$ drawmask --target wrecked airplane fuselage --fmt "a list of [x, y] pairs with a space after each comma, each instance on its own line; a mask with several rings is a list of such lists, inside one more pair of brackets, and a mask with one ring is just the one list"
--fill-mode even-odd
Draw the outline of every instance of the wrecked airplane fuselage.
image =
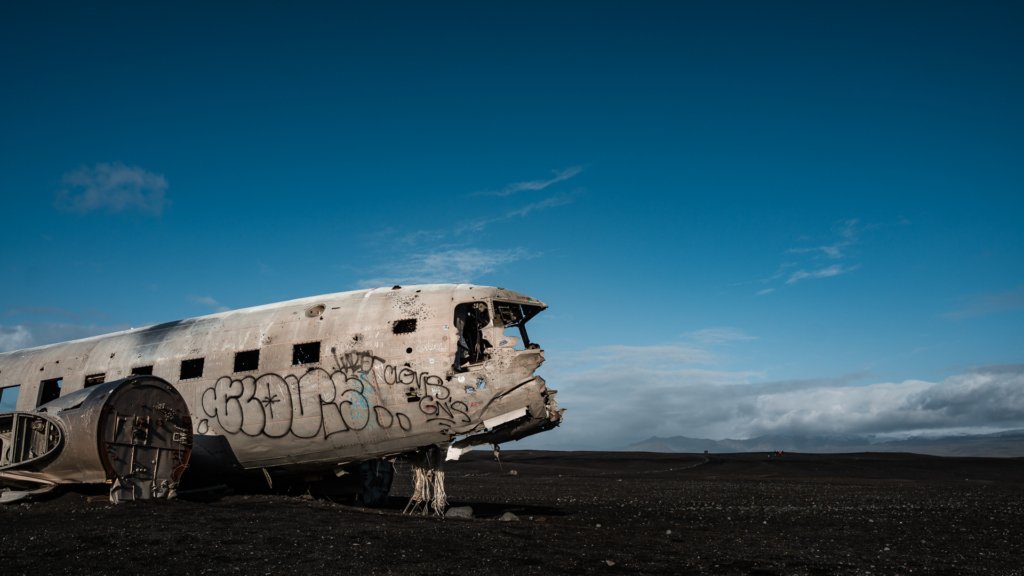
[[[103, 382], [137, 374], [155, 375], [171, 383], [184, 399], [192, 418], [194, 468], [255, 470], [272, 483], [277, 478], [330, 483], [339, 478], [381, 469], [376, 461], [443, 449], [452, 458], [474, 445], [511, 441], [558, 426], [562, 413], [542, 378], [533, 374], [543, 361], [543, 351], [529, 339], [525, 324], [547, 306], [531, 297], [499, 288], [469, 285], [423, 285], [338, 293], [210, 315], [71, 342], [0, 354], [0, 385], [5, 403], [12, 389], [18, 396], [16, 410], [29, 413], [42, 403]], [[361, 478], [362, 492], [390, 483], [390, 465], [385, 479]]]
[[10, 489], [0, 494], [0, 501], [14, 501], [34, 493], [45, 492], [61, 483], [110, 484], [110, 499], [115, 501], [173, 497], [189, 460], [192, 443], [191, 422], [188, 409], [181, 395], [166, 381], [152, 376], [134, 376], [77, 391], [52, 401], [32, 412], [13, 412], [0, 414], [0, 481]]

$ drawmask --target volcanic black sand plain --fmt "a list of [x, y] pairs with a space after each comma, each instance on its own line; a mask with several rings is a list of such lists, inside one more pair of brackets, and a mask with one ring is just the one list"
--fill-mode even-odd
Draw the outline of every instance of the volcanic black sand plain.
[[[949, 574], [1024, 574], [1024, 459], [948, 458], [902, 454], [806, 455], [735, 454], [731, 455], [506, 451], [499, 466], [488, 450], [468, 454], [447, 468], [447, 491], [453, 506], [472, 506], [473, 520], [402, 515], [410, 490], [409, 467], [400, 463], [391, 499], [384, 509], [363, 509], [305, 496], [226, 494], [213, 499], [181, 498], [170, 501], [112, 504], [74, 492], [0, 508], [0, 573], [6, 576], [60, 574], [532, 574]], [[499, 520], [508, 511], [519, 520]]]

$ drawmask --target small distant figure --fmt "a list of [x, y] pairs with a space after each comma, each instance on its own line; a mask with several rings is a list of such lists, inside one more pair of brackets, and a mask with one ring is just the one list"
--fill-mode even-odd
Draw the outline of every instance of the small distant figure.
[[501, 450], [499, 444], [493, 444], [493, 451], [494, 459], [498, 462], [499, 466], [499, 471], [503, 473], [503, 468], [501, 462]]

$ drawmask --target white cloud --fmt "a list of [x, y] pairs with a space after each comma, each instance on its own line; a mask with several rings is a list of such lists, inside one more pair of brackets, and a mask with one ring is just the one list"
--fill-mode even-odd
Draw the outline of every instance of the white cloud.
[[0, 326], [0, 352], [79, 339], [126, 329], [130, 327], [125, 325], [112, 325], [80, 324], [53, 322], [43, 322], [39, 323], [28, 323], [11, 326]]
[[554, 184], [570, 179], [582, 172], [583, 166], [572, 166], [567, 168], [559, 170], [554, 170], [552, 178], [519, 182], [510, 184], [499, 190], [482, 193], [482, 195], [496, 196], [503, 197], [513, 195], [525, 191], [538, 191], [543, 190]]
[[551, 354], [541, 373], [558, 393], [559, 404], [568, 409], [563, 430], [535, 442], [536, 446], [567, 449], [615, 449], [652, 436], [682, 436], [712, 438], [750, 438], [766, 434], [895, 436], [931, 432], [991, 431], [1024, 428], [1024, 366], [987, 367], [934, 382], [914, 379], [863, 384], [864, 374], [838, 378], [782, 381], [765, 381], [763, 372], [719, 369], [716, 358], [697, 347], [670, 345], [647, 346], [603, 346], [560, 356]]
[[56, 205], [61, 209], [83, 213], [103, 209], [113, 212], [136, 210], [157, 215], [161, 214], [166, 204], [165, 192], [168, 186], [165, 176], [149, 172], [139, 167], [126, 165], [119, 163], [100, 163], [91, 168], [85, 167], [65, 175], [63, 179], [65, 187], [58, 195]]
[[474, 248], [446, 248], [439, 250], [412, 254], [394, 263], [376, 269], [374, 277], [359, 281], [359, 285], [366, 287], [384, 286], [398, 284], [413, 284], [455, 282], [470, 282], [478, 278], [494, 272], [504, 265], [537, 256], [521, 248], [500, 250], [489, 250]]
[[1024, 368], [1018, 367], [1011, 370], [982, 369], [966, 374], [952, 376], [940, 382], [909, 380], [896, 383], [881, 383], [864, 386], [831, 387], [757, 396], [757, 416], [748, 423], [747, 434], [753, 435], [770, 432], [798, 433], [889, 434], [905, 431], [962, 429], [1001, 427], [1005, 429], [1024, 427]]
[[4, 352], [26, 348], [31, 346], [33, 342], [33, 337], [28, 328], [22, 325], [17, 325], [13, 326], [0, 326], [0, 352]]

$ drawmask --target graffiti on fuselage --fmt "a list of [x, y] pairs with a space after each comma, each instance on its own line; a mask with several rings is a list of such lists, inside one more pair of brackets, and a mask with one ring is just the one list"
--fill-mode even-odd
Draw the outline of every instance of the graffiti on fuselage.
[[[369, 352], [351, 352], [334, 355], [335, 368], [310, 367], [302, 374], [267, 373], [240, 377], [223, 376], [201, 393], [202, 418], [197, 425], [197, 433], [217, 432], [229, 435], [263, 436], [277, 438], [289, 435], [300, 438], [328, 437], [340, 433], [363, 430], [374, 425], [386, 431], [395, 427], [409, 433], [418, 421], [437, 426], [445, 433], [455, 424], [469, 423], [468, 407], [464, 402], [453, 400], [449, 389], [441, 377], [424, 372], [418, 372], [407, 366], [395, 366]], [[413, 416], [386, 406], [383, 397], [402, 398], [413, 408]], [[213, 423], [217, 424], [217, 430], [210, 429]], [[392, 387], [400, 387], [396, 394]]]

